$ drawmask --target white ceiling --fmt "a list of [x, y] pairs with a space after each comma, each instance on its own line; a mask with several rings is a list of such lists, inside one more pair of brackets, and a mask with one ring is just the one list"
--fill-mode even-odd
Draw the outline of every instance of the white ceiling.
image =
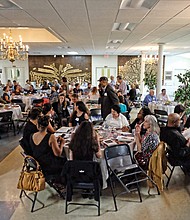
[[[42, 29], [47, 30], [43, 33], [37, 30], [19, 29], [19, 32], [22, 33], [22, 38], [30, 47], [30, 55], [61, 55], [65, 55], [70, 51], [76, 51], [80, 55], [138, 55], [142, 52], [148, 53], [157, 54], [158, 48], [158, 43], [164, 43], [164, 53], [168, 55], [174, 55], [184, 53], [190, 53], [190, 0], [125, 0], [121, 6], [122, 0], [12, 0], [0, 0], [0, 27], [6, 27], [19, 28], [24, 27]], [[119, 26], [127, 28], [124, 30], [113, 30]], [[18, 34], [18, 30], [14, 32], [12, 28], [13, 39]], [[5, 29], [0, 29], [0, 37], [4, 33]], [[48, 31], [47, 37], [43, 34]]]

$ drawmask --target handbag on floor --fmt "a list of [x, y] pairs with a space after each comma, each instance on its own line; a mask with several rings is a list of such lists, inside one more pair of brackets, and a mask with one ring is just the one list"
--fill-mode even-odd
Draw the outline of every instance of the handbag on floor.
[[[17, 186], [18, 189], [32, 191], [37, 192], [45, 189], [45, 179], [43, 174], [40, 168], [40, 166], [38, 162], [33, 158], [32, 157], [27, 155], [24, 160], [23, 168], [22, 169]], [[31, 169], [31, 167], [27, 161], [29, 161], [30, 160], [34, 162], [35, 162], [36, 168]]]

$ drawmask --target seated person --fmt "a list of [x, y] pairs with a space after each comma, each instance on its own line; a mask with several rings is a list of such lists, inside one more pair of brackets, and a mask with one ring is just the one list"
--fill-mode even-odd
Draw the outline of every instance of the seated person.
[[188, 125], [186, 113], [185, 108], [182, 104], [177, 104], [179, 105], [176, 105], [174, 109], [174, 113], [175, 113], [179, 114], [181, 121], [180, 126], [181, 130], [184, 130], [185, 124], [187, 126]]
[[73, 160], [83, 160], [92, 161], [95, 154], [99, 159], [101, 156], [101, 151], [99, 142], [97, 134], [93, 128], [93, 126], [91, 122], [87, 121], [83, 121], [77, 129], [74, 134], [69, 145], [69, 149], [71, 150], [70, 155], [70, 159]]
[[124, 102], [122, 102], [126, 105], [128, 113], [130, 113], [131, 109], [132, 109], [129, 105], [128, 101], [127, 100], [122, 94], [120, 90], [117, 91], [117, 96], [120, 97], [118, 96], [123, 96]]
[[90, 91], [88, 95], [90, 101], [91, 100], [98, 100], [100, 96], [98, 91], [97, 87], [93, 87], [91, 91]]
[[9, 86], [5, 86], [3, 89], [3, 94], [2, 98], [7, 104], [10, 103], [11, 103], [9, 92]]
[[148, 165], [149, 160], [152, 155], [154, 151], [157, 147], [160, 141], [159, 139], [160, 129], [158, 125], [156, 117], [152, 115], [147, 115], [146, 117], [145, 115], [143, 126], [146, 131], [145, 135], [142, 138], [140, 134], [141, 130], [141, 128], [138, 124], [136, 127], [135, 132], [135, 139], [137, 146], [137, 152], [142, 152], [144, 160], [145, 160]]
[[76, 82], [75, 87], [73, 90], [73, 93], [76, 94], [82, 95], [83, 94], [83, 90], [81, 88], [80, 90], [80, 85], [81, 84], [77, 83]]
[[35, 107], [31, 109], [29, 113], [29, 119], [25, 126], [23, 130], [23, 137], [20, 142], [21, 146], [26, 154], [32, 156], [33, 156], [33, 153], [30, 145], [29, 142], [31, 134], [38, 132], [37, 124], [38, 118], [42, 113], [42, 109], [39, 107]]
[[[144, 120], [145, 116], [149, 115], [153, 115], [152, 114], [149, 108], [147, 107], [142, 107], [139, 112], [138, 111], [137, 118], [127, 127], [125, 127], [121, 130], [126, 131], [132, 132], [133, 129], [135, 129], [136, 125], [143, 125]], [[143, 135], [147, 132], [146, 131], [143, 127], [144, 126], [141, 126], [141, 130], [140, 134]]]
[[119, 108], [120, 106], [121, 113], [127, 112], [127, 108], [125, 104], [124, 103], [124, 97], [122, 96], [118, 96], [119, 102]]
[[143, 105], [148, 106], [149, 101], [150, 102], [157, 101], [157, 99], [155, 95], [154, 94], [154, 90], [152, 89], [150, 89], [149, 94], [145, 96], [143, 103]]
[[[38, 161], [45, 175], [49, 175], [60, 174], [60, 176], [64, 165], [67, 160], [65, 156], [61, 156], [63, 155], [63, 150], [64, 144], [65, 142], [63, 138], [59, 137], [56, 139], [55, 135], [47, 132], [47, 128], [49, 124], [49, 117], [47, 116], [43, 116], [38, 118], [38, 126], [39, 130], [38, 132], [33, 134], [30, 139], [30, 144], [32, 148], [33, 153], [33, 157]], [[57, 143], [59, 142], [60, 144]]]
[[14, 91], [13, 90], [12, 95], [21, 95], [22, 91], [22, 89], [20, 85], [16, 85]]
[[35, 90], [33, 85], [29, 85], [29, 90], [27, 90], [28, 95], [29, 94], [33, 94], [37, 93], [37, 90]]
[[171, 152], [170, 150], [170, 155], [172, 155], [172, 158], [176, 159], [180, 161], [182, 166], [186, 169], [186, 171], [190, 172], [190, 142], [189, 138], [188, 141], [181, 133], [180, 128], [179, 130], [180, 124], [180, 118], [179, 114], [175, 113], [173, 113], [168, 116], [168, 122], [166, 127], [164, 127], [161, 129], [160, 140], [163, 141], [169, 145]]
[[78, 101], [77, 103], [76, 101], [76, 109], [72, 114], [69, 121], [69, 127], [77, 126], [81, 124], [81, 122], [89, 119], [88, 112], [88, 110], [84, 103], [82, 101]]
[[63, 94], [62, 94], [60, 95], [59, 96], [58, 108], [58, 112], [57, 115], [58, 113], [59, 122], [59, 126], [67, 126], [67, 119], [70, 115], [68, 109], [69, 105], [69, 101], [67, 100], [65, 95]]
[[49, 90], [50, 88], [50, 87], [47, 81], [45, 80], [43, 83], [43, 84], [41, 89], [44, 90]]
[[119, 105], [113, 105], [111, 109], [111, 113], [105, 118], [105, 120], [104, 124], [109, 126], [122, 129], [124, 127], [128, 126], [129, 124], [127, 118], [122, 114], [121, 113]]
[[56, 113], [58, 113], [58, 92], [56, 90], [55, 86], [52, 86], [51, 89], [51, 93], [49, 99], [50, 97], [50, 103], [51, 103], [53, 108]]
[[165, 102], [170, 101], [168, 95], [166, 93], [166, 89], [162, 89], [160, 94], [158, 95], [157, 100], [159, 101], [161, 101]]
[[49, 103], [47, 103], [43, 105], [42, 112], [44, 116], [47, 115], [45, 116], [49, 116], [50, 120], [48, 121], [50, 121], [48, 126], [47, 129], [49, 133], [55, 133], [56, 129], [55, 131], [56, 126], [55, 124], [56, 114], [53, 109], [51, 104]]
[[134, 84], [131, 84], [131, 89], [130, 89], [128, 94], [126, 95], [129, 96], [129, 100], [133, 102], [135, 101], [136, 95], [136, 89]]
[[89, 81], [87, 88], [84, 89], [84, 94], [87, 95], [91, 92], [92, 88], [91, 87], [92, 85]]
[[74, 113], [72, 112], [76, 110], [76, 104], [79, 100], [78, 94], [72, 94], [70, 95], [71, 103], [70, 101], [71, 106], [70, 104], [70, 109], [71, 113]]

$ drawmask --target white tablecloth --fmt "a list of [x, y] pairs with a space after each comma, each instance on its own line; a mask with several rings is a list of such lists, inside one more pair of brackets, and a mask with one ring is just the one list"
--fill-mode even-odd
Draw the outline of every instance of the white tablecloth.
[[174, 111], [175, 105], [166, 105], [158, 103], [151, 102], [147, 104], [149, 105], [148, 106], [152, 113], [154, 113], [154, 109], [165, 110], [168, 114], [168, 115], [172, 113], [174, 113]]
[[15, 120], [22, 119], [23, 117], [20, 106], [14, 106], [16, 107], [12, 107], [5, 109], [1, 109], [0, 112], [12, 111], [13, 113], [12, 117], [14, 121]]
[[13, 99], [22, 99], [23, 103], [26, 104], [25, 111], [27, 111], [27, 110], [32, 108], [32, 104], [33, 100], [38, 99], [42, 99], [43, 97], [37, 94], [33, 94], [35, 95], [29, 95], [25, 96], [25, 95], [14, 96]]

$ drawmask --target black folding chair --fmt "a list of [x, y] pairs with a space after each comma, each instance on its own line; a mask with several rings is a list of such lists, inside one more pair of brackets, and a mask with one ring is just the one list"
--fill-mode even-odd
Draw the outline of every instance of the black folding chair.
[[[115, 211], [117, 211], [116, 197], [121, 194], [129, 193], [137, 189], [140, 200], [141, 203], [142, 201], [141, 194], [140, 192], [139, 183], [148, 180], [150, 180], [156, 188], [159, 196], [160, 193], [158, 188], [156, 184], [147, 174], [132, 158], [129, 145], [125, 144], [119, 144], [121, 145], [116, 145], [109, 147], [106, 148], [104, 152], [105, 157], [109, 176], [111, 188], [111, 190], [114, 202], [115, 207]], [[119, 182], [124, 189], [124, 190], [117, 194], [114, 191], [113, 182], [115, 181]], [[135, 184], [136, 188], [132, 187], [130, 186], [134, 186]]]
[[165, 125], [166, 125], [168, 120], [168, 115], [167, 111], [164, 110], [154, 109], [154, 113], [158, 121], [159, 125], [162, 125], [160, 126]]
[[14, 135], [16, 135], [14, 122], [12, 118], [12, 116], [13, 112], [11, 111], [7, 111], [3, 112], [0, 112], [0, 125], [1, 129], [3, 127], [7, 127], [7, 132], [8, 132], [10, 127], [14, 128], [13, 129]]
[[166, 151], [167, 164], [167, 166], [170, 172], [168, 176], [165, 172], [165, 174], [166, 176], [168, 180], [167, 180], [166, 184], [166, 188], [168, 188], [171, 178], [175, 169], [175, 167], [180, 167], [184, 173], [183, 162], [173, 157], [172, 154], [171, 148], [168, 144], [167, 146]]
[[44, 105], [43, 104], [43, 99], [34, 99], [32, 103], [33, 107], [36, 107]]
[[[20, 193], [20, 196], [18, 197], [22, 198], [23, 194], [24, 192], [24, 194], [32, 203], [31, 213], [32, 212], [33, 212], [43, 208], [45, 206], [44, 203], [43, 203], [37, 199], [38, 192], [34, 192], [34, 198], [32, 198], [27, 194], [25, 190], [22, 189]], [[25, 153], [21, 152], [21, 154], [24, 158], [24, 163], [26, 163], [27, 169], [28, 170], [35, 170], [33, 171], [37, 170], [38, 163], [34, 158], [28, 157], [27, 156]], [[39, 208], [35, 210], [34, 209], [36, 201], [38, 201], [42, 206]]]
[[[56, 183], [54, 183], [58, 181], [56, 180], [60, 178], [60, 175], [58, 178], [58, 175], [49, 175], [45, 173], [42, 174], [44, 174], [46, 183], [51, 187], [58, 193], [60, 197], [64, 199], [65, 197], [65, 192], [60, 191], [60, 189]], [[43, 203], [37, 199], [38, 192], [34, 192], [34, 198], [32, 198], [27, 194], [25, 190], [21, 190], [20, 195], [19, 197], [22, 198], [23, 193], [32, 203], [31, 213], [32, 212], [33, 212], [43, 208], [45, 206], [44, 203]], [[28, 156], [25, 152], [21, 152], [21, 154], [24, 158], [24, 160], [27, 164], [27, 169], [30, 170], [36, 170], [38, 162], [33, 158], [29, 157]], [[39, 208], [35, 210], [34, 209], [36, 201], [38, 201], [42, 206]]]
[[[98, 162], [90, 161], [67, 161], [67, 162], [64, 167], [62, 175], [66, 176], [66, 182], [67, 180], [66, 189], [66, 195], [65, 210], [65, 214], [69, 213], [68, 212], [68, 206], [72, 204], [73, 205], [83, 205], [96, 206], [98, 209], [98, 217], [100, 214], [100, 202], [101, 182], [101, 170]], [[86, 195], [91, 197], [93, 196], [95, 201], [97, 201], [97, 203], [82, 203], [70, 202], [72, 201], [72, 197], [74, 193], [74, 190], [78, 190], [81, 191], [82, 189], [82, 194], [86, 194]], [[83, 191], [86, 190], [85, 192]]]
[[101, 114], [101, 109], [99, 108], [94, 108], [96, 109], [91, 109], [90, 112], [90, 119], [94, 125], [99, 125], [103, 124], [103, 120]]

